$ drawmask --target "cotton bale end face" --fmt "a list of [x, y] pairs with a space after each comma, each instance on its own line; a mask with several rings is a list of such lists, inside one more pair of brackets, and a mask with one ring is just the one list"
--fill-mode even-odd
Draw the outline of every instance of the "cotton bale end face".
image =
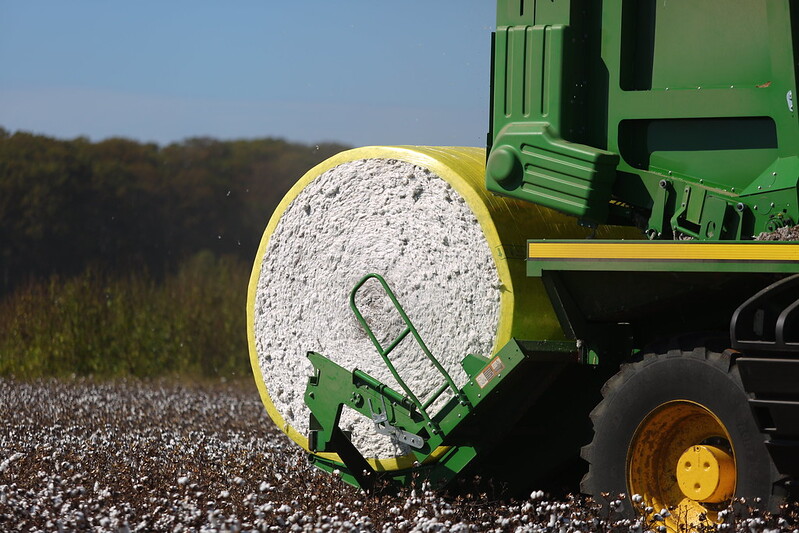
[[[544, 208], [488, 194], [484, 186], [485, 151], [477, 148], [369, 147], [342, 152], [312, 169], [291, 189], [273, 214], [264, 233], [251, 276], [247, 311], [251, 362], [262, 399], [275, 424], [307, 451], [308, 411], [302, 400], [306, 382], [313, 369], [305, 356], [308, 351], [317, 351], [345, 368], [357, 368], [400, 390], [348, 307], [349, 291], [365, 273], [375, 272], [384, 275], [435, 356], [460, 386], [466, 378], [459, 363], [468, 352], [489, 356], [512, 337], [527, 339], [557, 339], [563, 336], [540, 280], [526, 277], [524, 260], [526, 238], [582, 238], [587, 233], [570, 219]], [[408, 467], [412, 462], [406, 448], [375, 432], [369, 420], [345, 411], [340, 425], [352, 434], [353, 442], [378, 470]], [[402, 377], [420, 398], [427, 395], [440, 384], [440, 376], [426, 367], [423, 357], [410, 343], [391, 356]], [[396, 334], [396, 316], [379, 294], [365, 289], [362, 305], [375, 329], [386, 337]]]

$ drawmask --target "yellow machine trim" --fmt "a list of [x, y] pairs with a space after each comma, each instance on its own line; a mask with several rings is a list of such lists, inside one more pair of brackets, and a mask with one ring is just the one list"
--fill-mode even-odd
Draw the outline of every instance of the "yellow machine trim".
[[604, 259], [617, 260], [639, 260], [718, 261], [799, 261], [799, 247], [772, 243], [706, 243], [638, 242], [614, 242], [583, 241], [575, 243], [555, 242], [528, 242], [528, 258], [535, 260], [554, 260], [583, 259], [600, 260]]

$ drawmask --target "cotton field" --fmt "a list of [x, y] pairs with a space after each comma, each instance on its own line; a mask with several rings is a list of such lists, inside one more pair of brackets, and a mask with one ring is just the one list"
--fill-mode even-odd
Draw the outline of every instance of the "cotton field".
[[[119, 381], [99, 383], [87, 380], [21, 382], [2, 378], [0, 392], [0, 531], [171, 531], [322, 531], [538, 531], [561, 532], [588, 531], [663, 531], [663, 510], [645, 509], [645, 517], [633, 521], [613, 514], [619, 495], [609, 495], [604, 507], [577, 497], [552, 498], [538, 490], [521, 500], [502, 501], [468, 489], [458, 495], [441, 495], [421, 486], [394, 494], [369, 496], [310, 466], [301, 451], [271, 424], [250, 381], [188, 385], [165, 381]], [[726, 524], [708, 525], [706, 530], [799, 531], [799, 512], [794, 504], [777, 516], [750, 510], [757, 508], [757, 502], [745, 502], [738, 513], [728, 513]]]

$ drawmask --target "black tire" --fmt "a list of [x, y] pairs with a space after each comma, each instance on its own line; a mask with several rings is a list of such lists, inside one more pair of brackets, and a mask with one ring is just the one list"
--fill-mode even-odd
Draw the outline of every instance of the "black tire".
[[[780, 477], [764, 444], [765, 436], [760, 433], [753, 417], [734, 362], [728, 352], [718, 353], [701, 347], [675, 348], [662, 353], [647, 354], [641, 361], [625, 365], [602, 388], [603, 399], [591, 413], [594, 430], [593, 442], [582, 449], [582, 456], [589, 464], [589, 470], [581, 484], [581, 490], [602, 504], [606, 499], [601, 493], [610, 493], [614, 500], [619, 493], [629, 494], [628, 479], [628, 454], [633, 455], [639, 450], [634, 443], [639, 427], [644, 428], [653, 420], [649, 415], [674, 405], [700, 405], [726, 429], [730, 447], [734, 451], [735, 497], [762, 497], [762, 506], [776, 511], [783, 498], [778, 482]], [[622, 501], [620, 512], [628, 517], [635, 513], [633, 506], [641, 508], [643, 504], [634, 504], [628, 498]], [[718, 503], [696, 502], [711, 513], [730, 503], [726, 501]], [[674, 484], [678, 478], [673, 474], [658, 474], [673, 476]], [[644, 494], [644, 505], [649, 499]]]

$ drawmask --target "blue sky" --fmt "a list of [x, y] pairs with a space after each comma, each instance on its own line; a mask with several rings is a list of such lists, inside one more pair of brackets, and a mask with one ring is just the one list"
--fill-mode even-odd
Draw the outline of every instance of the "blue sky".
[[385, 144], [484, 145], [488, 118], [490, 34], [493, 28], [495, 3], [487, 0], [440, 0], [392, 2], [377, 0], [306, 1], [240, 0], [0, 0], [0, 125], [10, 131], [24, 130], [64, 138], [86, 136], [94, 140], [117, 136], [163, 144], [194, 136], [230, 138], [279, 137], [304, 142], [338, 141], [354, 145]]

